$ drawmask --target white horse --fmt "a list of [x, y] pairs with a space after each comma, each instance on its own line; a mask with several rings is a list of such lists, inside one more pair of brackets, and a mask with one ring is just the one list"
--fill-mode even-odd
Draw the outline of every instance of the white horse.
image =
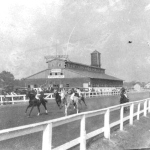
[[78, 114], [79, 112], [78, 106], [79, 102], [79, 98], [75, 96], [74, 96], [72, 100], [71, 96], [73, 95], [66, 94], [63, 100], [65, 107], [65, 116], [67, 116], [68, 109], [71, 104], [72, 104], [77, 111]]

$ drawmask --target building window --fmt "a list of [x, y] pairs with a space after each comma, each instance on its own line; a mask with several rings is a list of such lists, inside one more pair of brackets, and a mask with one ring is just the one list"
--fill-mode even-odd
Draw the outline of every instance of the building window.
[[57, 73], [54, 74], [57, 75]]
[[62, 66], [60, 65], [62, 64], [58, 63], [58, 67]]
[[34, 88], [37, 88], [37, 86], [38, 85], [34, 84]]
[[49, 74], [52, 75], [52, 73]]
[[69, 87], [69, 84], [66, 84], [66, 87]]
[[62, 75], [63, 75], [62, 71], [61, 74]]

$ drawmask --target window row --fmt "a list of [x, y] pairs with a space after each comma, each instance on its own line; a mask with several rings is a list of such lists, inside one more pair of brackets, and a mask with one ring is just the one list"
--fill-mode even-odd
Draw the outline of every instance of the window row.
[[91, 87], [121, 87], [123, 85], [119, 84], [111, 84], [113, 85], [107, 84], [92, 84]]
[[84, 70], [97, 72], [104, 73], [104, 70], [95, 68], [93, 68], [86, 66], [79, 65], [73, 64], [68, 64], [68, 67], [72, 68], [83, 69]]
[[50, 75], [63, 75], [63, 73], [50, 73]]
[[49, 66], [54, 67], [54, 66], [57, 67], [55, 66], [61, 67], [62, 65], [63, 64], [59, 63], [57, 65], [52, 63], [50, 64], [49, 65]]

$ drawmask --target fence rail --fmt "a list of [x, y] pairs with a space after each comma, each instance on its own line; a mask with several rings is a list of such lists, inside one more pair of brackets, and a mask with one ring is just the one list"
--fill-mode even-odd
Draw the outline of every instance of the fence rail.
[[[0, 95], [0, 102], [3, 106], [4, 103], [10, 103], [15, 104], [13, 103], [27, 102], [30, 100], [26, 99], [26, 95], [6, 95], [7, 100], [4, 99], [4, 95]], [[102, 96], [115, 95], [119, 95], [119, 92], [81, 92], [84, 96], [85, 98], [90, 97]], [[45, 93], [44, 96], [45, 94], [45, 99], [48, 100], [53, 100], [54, 98], [54, 94], [52, 93]]]
[[[127, 120], [129, 120], [129, 124], [132, 125], [133, 123], [133, 117], [137, 116], [136, 117], [138, 121], [140, 117], [141, 112], [142, 113], [143, 113], [145, 117], [149, 111], [150, 113], [150, 98], [149, 98], [138, 101], [136, 101], [123, 104], [110, 107], [98, 110], [90, 111], [64, 117], [58, 119], [54, 119], [49, 121], [46, 121], [39, 123], [12, 128], [3, 130], [0, 130], [0, 141], [1, 141], [21, 136], [41, 131], [43, 132], [42, 143], [42, 150], [58, 150], [67, 149], [72, 147], [78, 144], [80, 144], [80, 150], [86, 150], [86, 140], [95, 136], [99, 134], [104, 133], [104, 137], [108, 139], [110, 139], [110, 129], [116, 125], [120, 125], [120, 129], [122, 132], [123, 128], [123, 122]], [[52, 149], [52, 135], [53, 127], [59, 126], [68, 123], [72, 122], [77, 120], [80, 120], [80, 137], [77, 138], [64, 144], [59, 146]], [[86, 133], [86, 118], [93, 116], [97, 116], [100, 115], [104, 115], [104, 125], [103, 127], [89, 133]], [[120, 119], [114, 122], [110, 123], [110, 113], [115, 110], [120, 110]], [[130, 110], [129, 116], [125, 117], [123, 112], [125, 106], [126, 107], [129, 106]], [[137, 108], [135, 113], [134, 114], [134, 109], [137, 104]], [[144, 106], [142, 110], [141, 109], [140, 111], [142, 103]]]

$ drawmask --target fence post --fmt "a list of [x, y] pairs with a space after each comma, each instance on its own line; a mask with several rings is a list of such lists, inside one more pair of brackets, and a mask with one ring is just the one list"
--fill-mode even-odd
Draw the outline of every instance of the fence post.
[[150, 114], [150, 99], [148, 99], [148, 111]]
[[85, 123], [85, 115], [83, 115], [81, 119], [80, 128], [80, 150], [86, 150], [86, 136]]
[[48, 123], [43, 131], [42, 147], [42, 150], [51, 150], [52, 148], [52, 123], [49, 123], [49, 125]]
[[138, 103], [137, 114], [137, 120], [139, 120], [140, 112], [140, 103]]
[[14, 104], [14, 99], [13, 95], [11, 95], [12, 97], [12, 104]]
[[23, 96], [23, 100], [25, 101], [26, 100], [26, 96], [24, 94]]
[[124, 106], [121, 106], [120, 113], [120, 130], [123, 131], [123, 116], [124, 110]]
[[110, 126], [109, 122], [110, 118], [110, 111], [108, 108], [104, 115], [104, 137], [108, 139], [110, 139]]
[[1, 97], [0, 101], [1, 99], [1, 105], [3, 105], [3, 97], [1, 95], [0, 99]]
[[134, 109], [134, 105], [133, 102], [130, 106], [130, 125], [133, 125], [133, 113]]
[[147, 98], [144, 102], [144, 115], [146, 118], [147, 112]]

